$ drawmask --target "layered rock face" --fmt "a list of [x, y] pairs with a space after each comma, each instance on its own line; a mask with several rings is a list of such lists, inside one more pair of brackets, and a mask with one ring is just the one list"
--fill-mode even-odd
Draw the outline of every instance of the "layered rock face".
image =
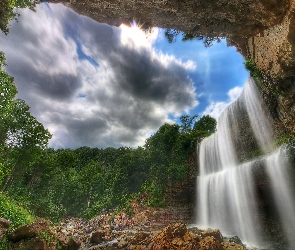
[[185, 0], [119, 0], [107, 0], [103, 1], [91, 0], [50, 0], [50, 2], [60, 2], [76, 11], [76, 12], [90, 17], [99, 22], [107, 23], [113, 25], [119, 25], [122, 23], [129, 23], [135, 20], [139, 23], [149, 27], [160, 27], [177, 29], [191, 34], [214, 35], [212, 36], [222, 35], [228, 37], [238, 34], [242, 37], [249, 37], [256, 34], [268, 27], [272, 27], [276, 24], [280, 23], [288, 11], [290, 6], [290, 0], [248, 0], [244, 1], [236, 0], [209, 0], [205, 1]]

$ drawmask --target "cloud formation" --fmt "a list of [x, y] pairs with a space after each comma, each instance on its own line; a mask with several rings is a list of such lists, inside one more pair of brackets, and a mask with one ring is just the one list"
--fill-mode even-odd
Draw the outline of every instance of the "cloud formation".
[[182, 61], [154, 50], [152, 44], [156, 33], [152, 33], [149, 39], [144, 38], [138, 39], [145, 34], [135, 28], [126, 32], [126, 27], [119, 28], [97, 23], [89, 18], [80, 16], [61, 5], [41, 4], [35, 14], [28, 10], [22, 10], [19, 23], [13, 22], [8, 36], [0, 35], [0, 40], [3, 45], [2, 49], [6, 54], [8, 66], [7, 71], [14, 77], [19, 92], [18, 97], [24, 99], [31, 108], [31, 113], [48, 128], [53, 135], [50, 146], [55, 147], [69, 147], [73, 148], [81, 146], [100, 147], [106, 147], [133, 146], [142, 145], [147, 137], [165, 122], [169, 121], [169, 114], [180, 114], [189, 110], [197, 105], [195, 89], [192, 80], [187, 76], [187, 71], [196, 69], [195, 63], [191, 61]]

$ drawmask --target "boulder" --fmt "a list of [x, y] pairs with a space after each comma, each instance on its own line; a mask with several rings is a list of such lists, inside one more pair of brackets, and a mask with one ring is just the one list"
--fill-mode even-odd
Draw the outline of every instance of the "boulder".
[[57, 238], [62, 250], [78, 250], [80, 247], [81, 246], [81, 242], [71, 237], [69, 239], [66, 234], [61, 232], [58, 232], [57, 234]]
[[50, 231], [49, 226], [49, 222], [46, 221], [41, 219], [37, 219], [34, 223], [27, 225], [22, 226], [9, 233], [8, 236], [9, 241], [16, 242], [20, 241], [23, 239], [32, 238], [36, 237], [39, 233], [44, 232], [48, 232]]
[[245, 250], [246, 248], [239, 237], [238, 236], [234, 236], [228, 239], [230, 240], [227, 241], [238, 244], [244, 247]]
[[202, 239], [208, 237], [208, 236], [212, 236], [220, 242], [220, 243], [223, 242], [223, 237], [219, 229], [209, 229], [211, 230], [207, 230], [200, 233]]
[[11, 224], [11, 221], [4, 219], [5, 218], [0, 218], [0, 227], [2, 227], [6, 229], [8, 229]]
[[223, 250], [245, 250], [244, 246], [241, 245], [233, 242], [222, 242], [221, 244], [223, 248]]
[[204, 238], [199, 242], [199, 246], [198, 250], [223, 250], [221, 243], [214, 237], [212, 236], [208, 236]]
[[18, 249], [23, 250], [21, 249], [30, 250], [48, 250], [50, 249], [47, 244], [45, 240], [40, 238], [33, 238], [28, 241], [22, 240], [18, 242], [13, 245], [13, 249]]
[[147, 239], [150, 235], [150, 233], [146, 232], [140, 232], [136, 233], [134, 237], [131, 239], [130, 240], [130, 244], [135, 245], [139, 244]]
[[106, 234], [106, 232], [100, 229], [97, 230], [91, 234], [90, 241], [91, 244], [97, 244], [101, 243], [105, 240], [104, 238]]
[[181, 223], [178, 223], [174, 224], [173, 228], [172, 229], [172, 233], [173, 237], [183, 237], [187, 231], [187, 229], [185, 225], [186, 224], [179, 222]]
[[81, 243], [77, 241], [72, 238], [70, 238], [67, 244], [67, 248], [61, 250], [78, 250], [80, 248], [81, 244]]
[[3, 218], [0, 218], [0, 241], [1, 241], [5, 234], [11, 223], [11, 222]]
[[164, 249], [183, 249], [190, 250], [197, 249], [197, 245], [199, 240], [198, 236], [192, 232], [189, 232], [186, 227], [185, 224], [181, 223], [175, 223], [177, 224], [167, 226], [167, 227], [163, 229], [163, 231], [154, 236], [151, 243], [148, 245], [148, 249], [156, 250], [159, 249], [159, 250]]

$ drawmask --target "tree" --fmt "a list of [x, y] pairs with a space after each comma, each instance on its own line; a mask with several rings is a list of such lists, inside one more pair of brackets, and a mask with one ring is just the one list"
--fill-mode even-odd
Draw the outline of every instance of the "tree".
[[184, 34], [183, 32], [183, 36], [182, 41], [183, 41], [198, 40], [202, 41], [205, 47], [208, 48], [212, 46], [214, 41], [215, 42], [220, 43], [223, 37], [213, 37], [200, 35]]
[[217, 121], [212, 117], [208, 115], [205, 115], [197, 121], [194, 125], [193, 130], [196, 136], [196, 137], [200, 138], [209, 136], [216, 131]]
[[23, 100], [15, 99], [17, 92], [16, 88], [14, 84], [14, 79], [3, 70], [3, 66], [5, 65], [5, 57], [3, 53], [0, 53], [0, 94], [1, 98], [0, 107], [0, 167], [2, 167], [1, 173], [6, 176], [6, 180], [2, 188], [3, 191], [11, 179], [17, 167], [22, 166], [38, 156], [40, 151], [38, 150], [46, 148], [48, 141], [51, 137], [51, 135], [47, 129], [30, 114], [28, 105]]
[[180, 117], [180, 120], [182, 124], [180, 126], [181, 132], [185, 133], [189, 133], [192, 129], [193, 124], [195, 120], [200, 116], [196, 115], [190, 116], [186, 115], [184, 115]]

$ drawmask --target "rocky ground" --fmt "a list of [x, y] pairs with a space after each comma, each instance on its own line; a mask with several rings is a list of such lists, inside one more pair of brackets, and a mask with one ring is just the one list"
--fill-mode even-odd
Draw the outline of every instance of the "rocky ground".
[[118, 249], [130, 249], [139, 250], [143, 249], [158, 250], [181, 249], [190, 250], [194, 249], [201, 250], [242, 250], [246, 248], [237, 236], [229, 238], [225, 238], [218, 229], [201, 230], [195, 227], [189, 228], [182, 222], [174, 222], [178, 219], [178, 215], [173, 213], [167, 209], [155, 209], [137, 204], [134, 216], [129, 216], [125, 213], [117, 213], [114, 211], [105, 212], [90, 220], [79, 218], [66, 218], [57, 225], [43, 219], [39, 218], [33, 223], [29, 225], [22, 226], [11, 232], [7, 231], [11, 223], [3, 218], [0, 221], [0, 237], [7, 236], [8, 242], [7, 249], [24, 250], [48, 250], [59, 249], [63, 250]]

